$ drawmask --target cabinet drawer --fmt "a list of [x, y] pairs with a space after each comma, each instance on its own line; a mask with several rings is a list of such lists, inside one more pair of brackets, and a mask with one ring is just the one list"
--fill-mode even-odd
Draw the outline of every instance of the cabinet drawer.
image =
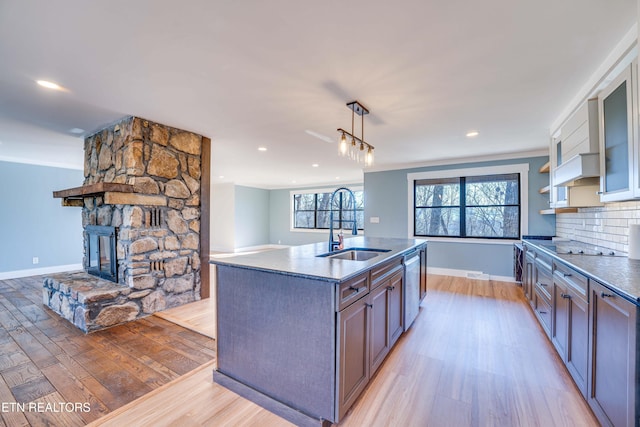
[[547, 270], [549, 275], [551, 274], [552, 263], [551, 258], [552, 257], [547, 254], [542, 252], [538, 252], [536, 258], [536, 264], [540, 267], [538, 268], [543, 268]]
[[352, 303], [359, 299], [362, 296], [369, 292], [369, 274], [365, 273], [358, 276], [343, 283], [338, 286], [338, 292], [337, 296], [338, 300], [336, 306], [338, 311], [341, 311]]
[[371, 270], [371, 289], [374, 289], [381, 284], [385, 278], [394, 273], [397, 268], [402, 268], [402, 257], [397, 257], [387, 262], [381, 266], [375, 268]]
[[547, 299], [549, 302], [551, 299], [551, 294], [552, 280], [551, 269], [546, 267], [543, 263], [539, 262], [540, 260], [536, 258], [536, 277], [535, 286]]
[[548, 336], [550, 334], [552, 314], [550, 301], [543, 294], [539, 292], [539, 288], [536, 288], [534, 295], [534, 307], [535, 313], [544, 329]]
[[588, 278], [576, 271], [561, 263], [554, 260], [553, 265], [554, 273], [563, 279], [563, 282], [569, 286], [586, 300], [588, 301]]

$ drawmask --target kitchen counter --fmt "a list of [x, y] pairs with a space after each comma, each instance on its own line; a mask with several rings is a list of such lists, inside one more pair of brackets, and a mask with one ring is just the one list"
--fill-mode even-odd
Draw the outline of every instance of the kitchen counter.
[[536, 240], [525, 240], [526, 243], [535, 247], [604, 285], [624, 298], [640, 306], [640, 260], [634, 260], [624, 256], [609, 256], [566, 254], [558, 254], [549, 249], [549, 245], [554, 245], [552, 241]]
[[267, 251], [245, 255], [239, 254], [235, 256], [222, 258], [215, 258], [210, 261], [212, 264], [230, 266], [266, 271], [273, 271], [281, 274], [325, 280], [332, 282], [342, 282], [358, 274], [400, 254], [408, 251], [426, 243], [426, 240], [416, 239], [376, 238], [360, 236], [362, 237], [345, 238], [344, 249], [355, 248], [382, 249], [389, 251], [371, 259], [363, 261], [344, 260], [317, 256], [328, 252], [328, 242], [324, 242]]

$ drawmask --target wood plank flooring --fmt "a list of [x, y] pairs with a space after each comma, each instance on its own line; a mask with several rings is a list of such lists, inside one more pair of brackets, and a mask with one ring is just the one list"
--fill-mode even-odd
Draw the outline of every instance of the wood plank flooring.
[[186, 328], [200, 333], [211, 338], [215, 338], [216, 328], [216, 320], [214, 298], [209, 298], [156, 313], [155, 315], [169, 321], [177, 324]]
[[[596, 421], [525, 302], [521, 288], [511, 283], [473, 280], [443, 276], [430, 276], [428, 295], [413, 326], [400, 340], [360, 398], [340, 425], [350, 427], [379, 426], [598, 426]], [[212, 382], [210, 363], [91, 424], [110, 426], [132, 425], [139, 426], [289, 426], [287, 422]]]
[[[213, 339], [160, 318], [153, 316], [106, 330], [86, 335], [42, 305], [42, 276], [0, 281], [0, 402], [5, 405], [0, 412], [0, 426], [47, 425], [71, 427], [85, 425], [205, 364], [215, 360], [215, 343]], [[89, 410], [60, 410], [60, 403], [88, 403]], [[15, 404], [40, 403], [45, 410], [21, 410]]]

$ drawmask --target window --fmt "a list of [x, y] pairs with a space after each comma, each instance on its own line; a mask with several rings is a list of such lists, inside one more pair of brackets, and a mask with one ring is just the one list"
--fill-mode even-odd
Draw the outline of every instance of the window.
[[[293, 218], [292, 224], [294, 229], [329, 229], [330, 215], [331, 210], [329, 205], [332, 192], [292, 192]], [[347, 229], [352, 229], [353, 211], [353, 204], [350, 197], [344, 192], [339, 192], [334, 198], [333, 204], [334, 218], [333, 228], [338, 229], [342, 228]], [[352, 190], [355, 196], [357, 229], [364, 230], [364, 195], [362, 190]]]
[[521, 222], [520, 185], [520, 173], [421, 179], [414, 180], [413, 196], [414, 200], [414, 236], [424, 236], [506, 239], [516, 239], [520, 238]]

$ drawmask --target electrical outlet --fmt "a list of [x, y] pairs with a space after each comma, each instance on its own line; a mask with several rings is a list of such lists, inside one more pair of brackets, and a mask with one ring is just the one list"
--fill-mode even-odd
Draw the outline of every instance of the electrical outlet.
[[370, 223], [377, 223], [375, 224], [379, 223], [379, 217], [370, 217]]
[[37, 257], [33, 257], [32, 260], [32, 264], [34, 264], [34, 265], [39, 263], [39, 258]]

